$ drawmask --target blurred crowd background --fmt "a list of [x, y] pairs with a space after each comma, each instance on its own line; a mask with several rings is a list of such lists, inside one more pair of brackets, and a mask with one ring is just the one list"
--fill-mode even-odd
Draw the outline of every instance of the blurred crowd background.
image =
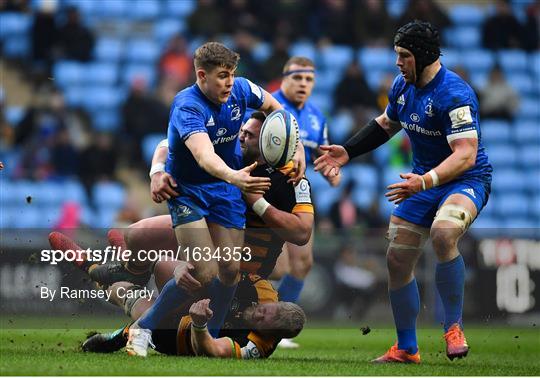
[[[192, 55], [198, 46], [208, 40], [221, 41], [241, 54], [237, 75], [247, 77], [271, 91], [279, 88], [282, 66], [291, 55], [309, 56], [317, 65], [315, 89], [311, 98], [327, 115], [331, 143], [342, 143], [361, 126], [385, 109], [388, 90], [397, 72], [391, 39], [399, 26], [415, 18], [432, 22], [441, 31], [443, 50], [442, 62], [470, 83], [480, 100], [482, 138], [495, 171], [491, 199], [473, 227], [471, 247], [464, 252], [473, 272], [477, 265], [478, 244], [483, 237], [538, 237], [540, 223], [540, 0], [463, 1], [459, 0], [252, 0], [0, 0], [1, 85], [0, 90], [0, 159], [6, 167], [1, 173], [0, 226], [4, 229], [104, 228], [127, 225], [147, 216], [166, 213], [166, 206], [150, 202], [148, 174], [152, 152], [159, 141], [165, 137], [170, 103], [177, 92], [194, 82]], [[341, 287], [336, 314], [351, 305], [351, 297], [361, 301], [357, 311], [366, 311], [364, 302], [378, 285], [384, 296], [384, 233], [392, 206], [383, 195], [388, 184], [399, 181], [399, 173], [410, 170], [411, 153], [409, 140], [403, 131], [385, 145], [345, 168], [341, 187], [331, 188], [322, 177], [308, 168], [317, 213], [316, 259], [330, 258], [324, 269], [336, 286]], [[305, 299], [318, 300], [321, 292], [307, 285]], [[321, 264], [315, 265], [313, 275], [320, 280]]]

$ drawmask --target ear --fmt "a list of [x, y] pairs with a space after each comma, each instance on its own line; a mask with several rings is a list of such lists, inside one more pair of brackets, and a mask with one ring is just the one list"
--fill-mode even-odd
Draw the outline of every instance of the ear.
[[205, 70], [201, 68], [200, 68], [196, 70], [196, 74], [197, 80], [204, 81], [206, 81], [207, 77], [207, 74]]

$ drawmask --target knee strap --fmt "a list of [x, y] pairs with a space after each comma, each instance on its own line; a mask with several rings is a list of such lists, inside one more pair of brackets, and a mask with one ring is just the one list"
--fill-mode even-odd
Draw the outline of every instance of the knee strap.
[[434, 221], [448, 221], [453, 223], [460, 227], [464, 231], [469, 227], [472, 222], [472, 218], [471, 214], [468, 209], [460, 205], [452, 204], [446, 204], [441, 207], [437, 212]]
[[[419, 249], [423, 248], [429, 236], [429, 231], [419, 226], [415, 225], [405, 225], [397, 224], [390, 222], [390, 223], [386, 239], [390, 241], [389, 247], [396, 249]], [[398, 234], [399, 229], [403, 229], [413, 233], [419, 235], [419, 239], [416, 245], [412, 244], [412, 245], [398, 243], [397, 244], [395, 240]]]
[[131, 311], [134, 306], [139, 299], [141, 299], [142, 294], [147, 290], [143, 287], [138, 285], [133, 285], [127, 288], [126, 289], [126, 294], [129, 292], [134, 294], [129, 297], [128, 299], [127, 295], [124, 302], [124, 308], [125, 314], [129, 317], [131, 317]]

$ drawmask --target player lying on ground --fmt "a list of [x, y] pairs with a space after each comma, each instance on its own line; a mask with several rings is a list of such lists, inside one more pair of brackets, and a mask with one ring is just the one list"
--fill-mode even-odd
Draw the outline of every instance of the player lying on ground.
[[[157, 328], [152, 331], [153, 340], [147, 340], [159, 353], [188, 356], [204, 355], [212, 357], [253, 358], [267, 358], [272, 354], [282, 337], [295, 337], [301, 330], [305, 322], [305, 315], [301, 308], [294, 303], [279, 302], [277, 293], [269, 282], [256, 275], [243, 273], [223, 326], [217, 338], [213, 338], [208, 332], [207, 325], [213, 314], [209, 307], [209, 299], [190, 299], [173, 309], [162, 318]], [[125, 281], [121, 281], [112, 284], [105, 289], [110, 296], [110, 303], [117, 305], [135, 322], [153, 305], [155, 298], [146, 298], [144, 287]], [[197, 291], [202, 285], [189, 273], [193, 271], [193, 265], [182, 261], [164, 260], [156, 263], [154, 269], [155, 282], [159, 290], [172, 279], [179, 285], [188, 290]], [[82, 345], [82, 349], [87, 352], [110, 353], [121, 349], [126, 346], [131, 323], [112, 333], [91, 335]], [[49, 238], [52, 248], [62, 251], [83, 249], [66, 236], [54, 231]], [[199, 291], [201, 298], [205, 297], [207, 293]]]
[[470, 86], [457, 75], [440, 64], [439, 33], [430, 23], [416, 21], [407, 24], [399, 29], [394, 39], [398, 67], [401, 73], [394, 81], [389, 93], [389, 103], [384, 113], [370, 122], [342, 146], [335, 145], [322, 147], [327, 153], [315, 161], [315, 168], [327, 175], [332, 175], [353, 158], [377, 148], [403, 128], [411, 140], [413, 155], [413, 172], [399, 175], [404, 181], [388, 186], [389, 191], [386, 195], [396, 206], [391, 217], [388, 235], [387, 263], [389, 275], [389, 295], [396, 327], [398, 341], [390, 350], [374, 362], [420, 362], [416, 336], [416, 320], [420, 307], [420, 299], [414, 271], [424, 243], [430, 237], [439, 262], [435, 274], [436, 286], [442, 300], [445, 315], [444, 326], [447, 356], [451, 359], [466, 356], [469, 348], [463, 333], [462, 317], [465, 273], [464, 261], [457, 248], [457, 243], [487, 202], [490, 191], [492, 169], [481, 141], [477, 98]]
[[[234, 79], [239, 55], [217, 42], [209, 42], [196, 49], [194, 60], [197, 82], [177, 94], [171, 107], [168, 129], [169, 154], [164, 168], [178, 183], [178, 196], [168, 199], [168, 205], [178, 245], [188, 249], [199, 248], [212, 251], [237, 248], [243, 245], [245, 221], [245, 206], [240, 192], [262, 193], [269, 188], [270, 180], [265, 177], [254, 177], [250, 175], [256, 164], [243, 168], [236, 155], [238, 133], [247, 108], [259, 109], [264, 112], [270, 112], [283, 107], [270, 94], [248, 80], [243, 78]], [[236, 287], [240, 262], [234, 259], [213, 259], [209, 261], [201, 260], [193, 262], [199, 275], [199, 281], [203, 287], [208, 287], [214, 316], [209, 324], [210, 331], [215, 337], [220, 328]], [[190, 295], [172, 281], [164, 288], [153, 307], [130, 328], [130, 339], [147, 340], [150, 332], [170, 309], [185, 301]], [[293, 160], [301, 179], [305, 170], [305, 160], [303, 149], [299, 148]], [[164, 167], [160, 165], [152, 168], [151, 173]]]

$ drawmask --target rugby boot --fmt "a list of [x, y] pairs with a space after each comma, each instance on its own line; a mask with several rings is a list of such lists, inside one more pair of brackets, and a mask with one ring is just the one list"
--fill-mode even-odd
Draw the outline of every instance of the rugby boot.
[[84, 352], [105, 353], [111, 353], [117, 351], [126, 346], [129, 326], [126, 327], [111, 333], [97, 333], [90, 336], [84, 341], [81, 347]]
[[82, 270], [87, 273], [91, 270], [94, 265], [97, 266], [94, 262], [88, 261], [86, 259], [86, 255], [80, 251], [85, 250], [77, 244], [69, 237], [59, 232], [50, 232], [48, 239], [50, 244], [52, 248], [56, 250], [60, 250], [64, 252], [68, 250], [72, 250], [76, 253], [76, 257], [73, 263]]
[[89, 271], [89, 274], [92, 280], [106, 287], [110, 286], [116, 282], [125, 281], [141, 286], [145, 286], [149, 281], [151, 274], [149, 271], [141, 274], [135, 274], [128, 271], [121, 262], [110, 262], [106, 264], [100, 264]]
[[415, 354], [411, 354], [404, 350], [398, 349], [397, 341], [385, 354], [380, 357], [373, 360], [370, 362], [377, 363], [412, 363], [419, 364], [421, 361], [419, 350]]
[[294, 339], [285, 338], [287, 339], [282, 339], [278, 344], [278, 348], [287, 349], [295, 349], [299, 348], [300, 345], [297, 343], [292, 340]]
[[449, 329], [444, 336], [446, 343], [446, 352], [447, 356], [451, 361], [455, 358], [462, 358], [467, 356], [469, 348], [463, 332], [459, 324], [455, 322]]
[[134, 356], [146, 357], [148, 348], [150, 346], [153, 348], [155, 348], [151, 338], [152, 333], [150, 329], [137, 328], [132, 326], [129, 330], [129, 334], [128, 339], [126, 346], [126, 350], [129, 355]]

